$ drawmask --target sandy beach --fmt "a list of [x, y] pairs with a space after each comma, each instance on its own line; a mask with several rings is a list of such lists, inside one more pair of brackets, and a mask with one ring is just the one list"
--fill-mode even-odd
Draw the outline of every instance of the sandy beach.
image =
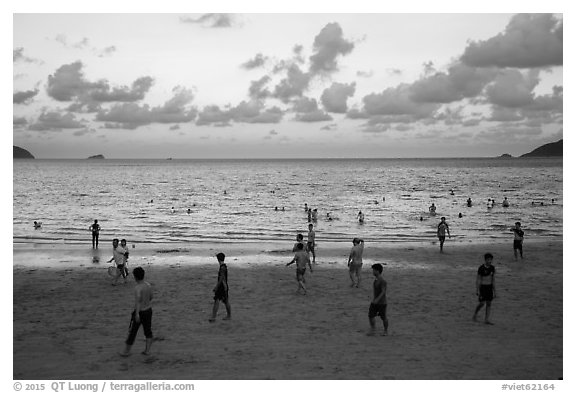
[[[290, 244], [261, 246], [256, 244], [137, 247], [131, 250], [130, 267], [143, 266], [148, 280], [154, 287], [153, 318], [153, 356], [143, 356], [144, 335], [140, 330], [130, 358], [117, 356], [123, 348], [133, 304], [133, 278], [125, 285], [112, 286], [106, 271], [112, 248], [106, 243], [94, 254], [89, 245], [15, 245], [13, 275], [13, 379], [61, 379], [298, 380], [382, 380], [441, 380], [492, 379], [555, 380], [563, 377], [563, 244], [555, 241], [526, 242], [524, 260], [514, 261], [511, 241], [499, 245], [447, 242], [444, 255], [439, 253], [437, 244], [395, 244], [386, 246], [366, 244], [361, 287], [351, 288], [345, 261], [352, 243], [320, 244], [314, 273], [307, 272], [308, 296], [296, 294], [295, 266], [285, 267], [292, 257]], [[486, 251], [495, 255], [497, 297], [493, 302], [493, 326], [471, 320], [476, 304], [475, 277]], [[372, 294], [371, 263], [382, 262], [388, 286], [389, 335], [369, 337], [367, 314]], [[224, 322], [225, 307], [221, 306], [216, 323], [208, 323], [218, 268], [214, 252], [226, 252], [233, 320]]]

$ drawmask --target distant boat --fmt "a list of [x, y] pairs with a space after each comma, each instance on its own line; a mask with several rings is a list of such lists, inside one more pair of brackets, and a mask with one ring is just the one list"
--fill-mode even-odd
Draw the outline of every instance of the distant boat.
[[167, 158], [167, 160], [172, 160], [172, 158]]

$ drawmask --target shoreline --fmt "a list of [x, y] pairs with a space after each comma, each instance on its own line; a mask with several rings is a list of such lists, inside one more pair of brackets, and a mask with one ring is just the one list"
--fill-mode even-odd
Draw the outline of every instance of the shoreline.
[[[131, 358], [121, 358], [116, 354], [122, 349], [133, 303], [133, 282], [112, 287], [102, 263], [78, 262], [86, 252], [75, 247], [49, 250], [48, 254], [67, 257], [69, 261], [45, 268], [30, 264], [18, 264], [19, 259], [42, 259], [43, 249], [15, 250], [13, 272], [14, 319], [13, 326], [13, 378], [18, 379], [116, 379], [259, 380], [263, 379], [368, 380], [396, 379], [405, 380], [525, 379], [555, 380], [563, 377], [563, 248], [561, 242], [525, 243], [525, 260], [514, 262], [511, 242], [490, 245], [497, 272], [498, 297], [493, 302], [493, 326], [472, 322], [471, 317], [477, 302], [474, 286], [476, 271], [487, 248], [484, 244], [445, 244], [445, 254], [440, 254], [437, 245], [398, 248], [366, 247], [360, 288], [350, 288], [346, 261], [351, 244], [319, 253], [313, 273], [306, 272], [308, 296], [296, 295], [295, 268], [283, 266], [291, 259], [292, 252], [253, 252], [254, 248], [226, 250], [233, 320], [221, 321], [225, 313], [221, 305], [217, 323], [208, 323], [218, 266], [210, 248], [186, 252], [137, 255], [142, 250], [138, 245], [129, 263], [145, 267], [146, 279], [155, 287], [153, 331], [156, 338], [149, 358], [139, 354], [145, 342], [142, 332], [138, 333]], [[382, 262], [389, 289], [390, 336], [367, 337], [367, 313], [372, 294], [370, 264], [374, 261]], [[109, 258], [110, 248], [106, 247], [102, 254]]]

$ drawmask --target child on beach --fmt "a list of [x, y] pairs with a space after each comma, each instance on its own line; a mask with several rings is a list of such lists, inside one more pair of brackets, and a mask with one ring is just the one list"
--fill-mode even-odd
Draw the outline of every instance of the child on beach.
[[212, 316], [209, 320], [209, 322], [215, 322], [219, 306], [221, 300], [225, 305], [227, 313], [227, 316], [222, 319], [227, 320], [231, 320], [231, 307], [229, 301], [227, 277], [228, 279], [227, 265], [224, 263], [225, 259], [225, 254], [221, 252], [215, 255], [220, 265], [218, 275], [218, 280], [216, 285], [213, 290], [214, 294], [214, 303], [213, 307]]
[[373, 285], [373, 299], [370, 305], [368, 315], [370, 326], [370, 330], [367, 335], [371, 336], [375, 335], [375, 317], [379, 315], [382, 320], [384, 329], [383, 334], [385, 337], [388, 333], [388, 321], [386, 313], [387, 307], [386, 290], [387, 292], [387, 283], [382, 276], [383, 266], [379, 263], [372, 265], [372, 271], [375, 278]]
[[124, 357], [129, 356], [131, 349], [140, 326], [142, 324], [146, 341], [145, 350], [141, 353], [144, 355], [149, 355], [150, 353], [153, 337], [151, 326], [152, 326], [152, 312], [151, 303], [153, 296], [151, 284], [144, 280], [145, 273], [144, 269], [140, 267], [137, 267], [132, 271], [136, 282], [135, 291], [135, 308], [132, 313], [128, 338], [125, 343], [126, 344], [125, 349], [120, 355]]
[[490, 325], [494, 324], [490, 321], [491, 301], [496, 297], [495, 282], [495, 268], [492, 264], [493, 259], [493, 255], [487, 252], [484, 256], [485, 263], [478, 268], [476, 283], [476, 294], [478, 297], [479, 303], [473, 315], [473, 320], [477, 321], [477, 314], [486, 303], [485, 319], [485, 323]]
[[312, 266], [308, 254], [304, 250], [304, 245], [300, 242], [297, 246], [297, 251], [294, 257], [286, 266], [290, 266], [292, 264], [296, 262], [297, 267], [296, 272], [296, 278], [298, 282], [298, 294], [302, 288], [303, 294], [306, 295], [307, 291], [305, 286], [305, 282], [304, 275], [306, 271], [306, 265], [310, 266], [310, 272], [312, 272]]
[[301, 244], [303, 245], [303, 235], [300, 233], [298, 233], [296, 238], [296, 242], [293, 247], [292, 252], [294, 252], [298, 251], [298, 245]]
[[451, 237], [449, 229], [449, 227], [445, 220], [446, 220], [445, 217], [441, 217], [441, 221], [438, 225], [437, 230], [437, 235], [439, 239], [440, 243], [440, 252], [443, 252], [443, 245], [445, 241], [446, 236], [446, 232], [451, 239]]
[[92, 225], [88, 228], [91, 230], [92, 236], [92, 242], [93, 248], [98, 248], [99, 233], [101, 229], [100, 225], [98, 224], [98, 220], [96, 219]]
[[313, 229], [313, 224], [309, 224], [308, 227], [309, 229], [307, 243], [306, 251], [312, 253], [313, 258], [313, 262], [315, 265], [315, 232]]
[[352, 242], [353, 246], [351, 249], [347, 264], [349, 268], [349, 273], [352, 284], [349, 286], [358, 288], [360, 284], [361, 278], [361, 270], [363, 262], [362, 257], [364, 249], [364, 241], [358, 238], [354, 238]]
[[514, 232], [514, 236], [513, 247], [515, 259], [517, 260], [517, 252], [519, 251], [521, 259], [523, 259], [523, 248], [524, 232], [521, 228], [521, 223], [516, 221], [515, 226], [515, 227], [510, 229], [510, 231]]

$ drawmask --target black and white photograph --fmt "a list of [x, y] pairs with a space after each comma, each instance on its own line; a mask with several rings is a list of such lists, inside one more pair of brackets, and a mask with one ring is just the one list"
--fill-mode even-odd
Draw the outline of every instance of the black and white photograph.
[[[210, 14], [210, 4], [148, 9], [82, 8], [14, 6], [12, 13], [13, 107], [12, 214], [12, 267], [12, 353], [7, 355], [13, 381], [78, 381], [133, 381], [181, 381], [180, 391], [215, 390], [201, 381], [320, 381], [338, 391], [338, 381], [371, 381], [366, 389], [383, 388], [393, 381], [498, 381], [488, 391], [517, 390], [522, 382], [539, 391], [563, 388], [565, 364], [563, 258], [565, 186], [563, 175], [563, 13], [535, 13], [519, 4], [482, 12], [418, 3], [398, 10], [359, 8], [355, 10], [256, 7], [216, 3]], [[548, 9], [562, 11], [555, 1]]]

